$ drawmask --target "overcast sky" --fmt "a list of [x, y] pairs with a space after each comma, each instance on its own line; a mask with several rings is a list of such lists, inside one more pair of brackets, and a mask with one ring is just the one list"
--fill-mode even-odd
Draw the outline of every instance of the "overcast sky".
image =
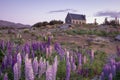
[[37, 22], [44, 21], [49, 21], [54, 19], [59, 20], [64, 20], [68, 12], [73, 13], [82, 14], [86, 15], [87, 21], [87, 23], [91, 23], [94, 22], [94, 19], [97, 18], [97, 22], [99, 22], [100, 23], [104, 21], [104, 17], [106, 16], [112, 18], [116, 16], [116, 17], [120, 17], [120, 0], [0, 0], [0, 20], [5, 20], [14, 22], [19, 23], [29, 24], [32, 25]]

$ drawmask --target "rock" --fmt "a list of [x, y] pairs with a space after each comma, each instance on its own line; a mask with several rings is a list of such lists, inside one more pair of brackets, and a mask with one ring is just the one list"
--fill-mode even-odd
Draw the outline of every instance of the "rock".
[[115, 37], [115, 41], [116, 40], [120, 41], [120, 35], [118, 35]]

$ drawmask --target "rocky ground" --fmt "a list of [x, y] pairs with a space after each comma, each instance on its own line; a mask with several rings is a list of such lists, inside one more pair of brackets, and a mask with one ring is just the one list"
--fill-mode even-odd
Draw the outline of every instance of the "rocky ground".
[[[120, 45], [120, 41], [115, 41], [115, 36], [119, 34], [120, 30], [120, 28], [118, 27], [106, 26], [86, 25], [71, 25], [73, 26], [65, 25], [56, 25], [52, 26], [48, 26], [44, 28], [40, 29], [42, 28], [34, 28], [18, 29], [11, 29], [13, 30], [5, 29], [1, 29], [0, 32], [0, 39], [3, 40], [8, 40], [21, 42], [22, 40], [22, 42], [31, 41], [40, 41], [47, 37], [47, 36], [51, 36], [54, 42], [59, 42], [64, 46], [68, 48], [75, 48], [79, 47], [86, 48], [91, 48], [97, 50], [103, 50], [107, 53], [116, 53], [116, 46], [118, 46]], [[108, 35], [110, 34], [103, 34], [99, 36], [99, 35], [93, 32], [92, 34], [91, 31], [97, 31], [95, 32], [105, 31], [100, 33], [102, 33], [106, 32], [110, 33], [114, 32], [118, 32], [119, 33]], [[80, 31], [83, 30], [84, 32]], [[81, 32], [83, 33], [80, 33]], [[88, 33], [89, 32], [91, 33]]]

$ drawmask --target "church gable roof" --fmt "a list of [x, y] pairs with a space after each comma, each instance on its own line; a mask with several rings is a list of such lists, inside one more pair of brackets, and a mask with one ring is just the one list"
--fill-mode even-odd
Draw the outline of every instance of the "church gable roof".
[[77, 14], [68, 13], [68, 15], [69, 15], [71, 19], [80, 20], [86, 20], [85, 15]]

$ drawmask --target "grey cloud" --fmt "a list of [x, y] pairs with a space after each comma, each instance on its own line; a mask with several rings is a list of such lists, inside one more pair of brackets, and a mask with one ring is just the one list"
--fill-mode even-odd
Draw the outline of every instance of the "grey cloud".
[[120, 10], [119, 12], [115, 11], [102, 11], [98, 12], [94, 15], [97, 16], [106, 16], [114, 18], [115, 17], [119, 17], [120, 19]]
[[66, 12], [77, 12], [77, 10], [73, 9], [65, 9], [63, 10], [57, 10], [49, 11], [49, 13], [53, 13]]

